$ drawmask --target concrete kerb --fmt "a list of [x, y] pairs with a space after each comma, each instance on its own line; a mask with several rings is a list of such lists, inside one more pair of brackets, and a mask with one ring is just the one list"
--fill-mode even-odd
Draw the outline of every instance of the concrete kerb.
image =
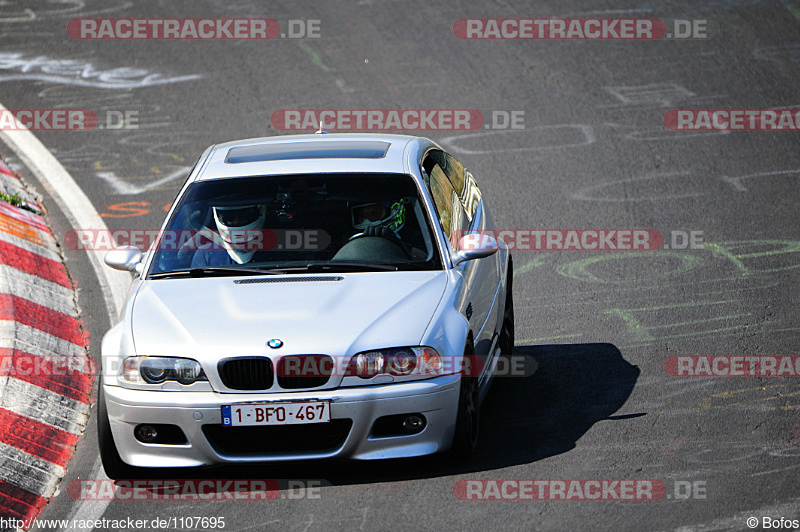
[[0, 161], [0, 190], [6, 199], [15, 198], [14, 205], [0, 200], [0, 515], [28, 521], [39, 514], [49, 499], [53, 497], [89, 418], [96, 365], [87, 352], [88, 340], [81, 322], [73, 284], [66, 269], [60, 248], [49, 228], [37, 195], [19, 179], [18, 175]]

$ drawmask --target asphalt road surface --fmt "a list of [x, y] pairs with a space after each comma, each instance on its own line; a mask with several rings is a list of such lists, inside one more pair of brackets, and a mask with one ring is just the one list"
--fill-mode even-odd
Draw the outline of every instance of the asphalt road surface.
[[[224, 517], [225, 530], [604, 530], [746, 530], [748, 518], [800, 520], [800, 378], [793, 376], [680, 377], [668, 374], [670, 356], [797, 356], [800, 345], [798, 282], [800, 278], [800, 154], [797, 131], [671, 131], [663, 118], [672, 109], [800, 109], [800, 2], [743, 0], [637, 2], [584, 0], [568, 2], [435, 2], [379, 0], [266, 2], [37, 0], [0, 3], [0, 103], [11, 109], [91, 109], [104, 124], [127, 114], [126, 126], [81, 132], [37, 131], [37, 136], [76, 180], [111, 229], [157, 229], [190, 167], [205, 147], [216, 142], [289, 133], [275, 129], [276, 112], [287, 109], [470, 109], [480, 111], [487, 125], [472, 131], [414, 131], [441, 143], [473, 171], [499, 227], [510, 229], [655, 229], [668, 245], [656, 251], [515, 251], [516, 354], [533, 357], [539, 369], [531, 376], [497, 379], [482, 409], [480, 449], [473, 461], [456, 464], [437, 456], [410, 461], [225, 468], [190, 473], [193, 478], [280, 479], [278, 497], [270, 501], [80, 501], [65, 488], [76, 479], [101, 478], [93, 417], [59, 492], [42, 514], [42, 518], [96, 519]], [[459, 18], [652, 18], [703, 22], [699, 38], [643, 40], [486, 40], [457, 38], [452, 27]], [[286, 36], [268, 40], [80, 40], [69, 36], [66, 23], [75, 18], [208, 18], [275, 18]], [[467, 479], [500, 480], [651, 479], [664, 488], [657, 500], [476, 500], [491, 493], [487, 483], [467, 501], [459, 489]], [[109, 314], [84, 252], [67, 249], [68, 267], [79, 283], [81, 308], [92, 337], [91, 353], [96, 359]], [[57, 237], [72, 229], [50, 200]], [[288, 38], [301, 27], [293, 20], [309, 21], [314, 38]], [[172, 521], [167, 530], [211, 530], [192, 523]], [[300, 481], [319, 481], [320, 489], [299, 489]], [[501, 128], [513, 114], [516, 127]], [[683, 238], [694, 231], [695, 247]]]

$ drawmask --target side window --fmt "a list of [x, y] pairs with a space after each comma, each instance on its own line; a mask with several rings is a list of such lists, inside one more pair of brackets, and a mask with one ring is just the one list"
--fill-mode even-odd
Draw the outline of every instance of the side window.
[[446, 166], [445, 171], [449, 179], [458, 195], [463, 206], [467, 219], [471, 222], [475, 215], [481, 198], [481, 193], [471, 173], [465, 169], [462, 163], [449, 154], [444, 154], [445, 162]]
[[446, 165], [444, 169], [455, 190], [460, 197], [463, 197], [463, 193], [465, 188], [465, 168], [459, 161], [449, 154], [444, 154], [445, 164]]
[[469, 227], [469, 221], [459, 197], [450, 180], [440, 164], [444, 162], [443, 153], [432, 150], [423, 162], [423, 168], [427, 175], [430, 190], [438, 216], [439, 222], [448, 240], [452, 250], [456, 249], [458, 240]]
[[437, 164], [431, 169], [430, 176], [430, 184], [431, 192], [439, 218], [440, 223], [445, 233], [449, 235], [451, 231], [452, 209], [452, 199], [454, 192], [444, 173]]
[[476, 183], [471, 173], [467, 171], [466, 174], [465, 189], [462, 195], [462, 201], [467, 215], [471, 221], [474, 217], [481, 199], [481, 192]]

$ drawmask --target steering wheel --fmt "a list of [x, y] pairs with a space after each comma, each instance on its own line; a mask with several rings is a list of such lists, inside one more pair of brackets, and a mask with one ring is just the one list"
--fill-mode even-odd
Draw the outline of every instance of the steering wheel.
[[408, 259], [412, 260], [414, 258], [410, 249], [400, 238], [395, 232], [387, 228], [380, 226], [370, 226], [363, 232], [355, 234], [348, 239], [348, 243], [361, 238], [368, 237], [381, 237], [395, 244], [401, 249]]

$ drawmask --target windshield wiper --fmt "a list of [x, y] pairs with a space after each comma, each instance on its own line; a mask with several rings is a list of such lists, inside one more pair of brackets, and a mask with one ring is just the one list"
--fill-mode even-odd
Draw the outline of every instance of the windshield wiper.
[[403, 263], [397, 266], [399, 270], [414, 271], [430, 270], [432, 269], [430, 261], [425, 262], [413, 262]]
[[203, 267], [201, 268], [192, 268], [189, 270], [180, 270], [168, 272], [163, 272], [151, 274], [148, 278], [155, 279], [173, 277], [188, 277], [199, 278], [209, 276], [230, 276], [253, 275], [274, 275], [281, 274], [282, 270], [277, 270], [254, 268], [232, 267]]
[[398, 271], [399, 267], [395, 265], [354, 262], [336, 261], [326, 263], [312, 263], [305, 266], [283, 268], [283, 271], [290, 272], [306, 271], [309, 272], [323, 272], [327, 271], [342, 272], [356, 272], [363, 271], [367, 272], [374, 271]]
[[302, 266], [281, 266], [257, 268], [231, 267], [207, 267], [150, 274], [149, 279], [159, 279], [173, 277], [189, 277], [198, 278], [210, 276], [262, 275], [279, 275], [287, 273], [308, 272], [361, 272], [384, 271], [397, 271], [401, 268], [396, 265], [338, 261], [327, 263], [313, 263]]

